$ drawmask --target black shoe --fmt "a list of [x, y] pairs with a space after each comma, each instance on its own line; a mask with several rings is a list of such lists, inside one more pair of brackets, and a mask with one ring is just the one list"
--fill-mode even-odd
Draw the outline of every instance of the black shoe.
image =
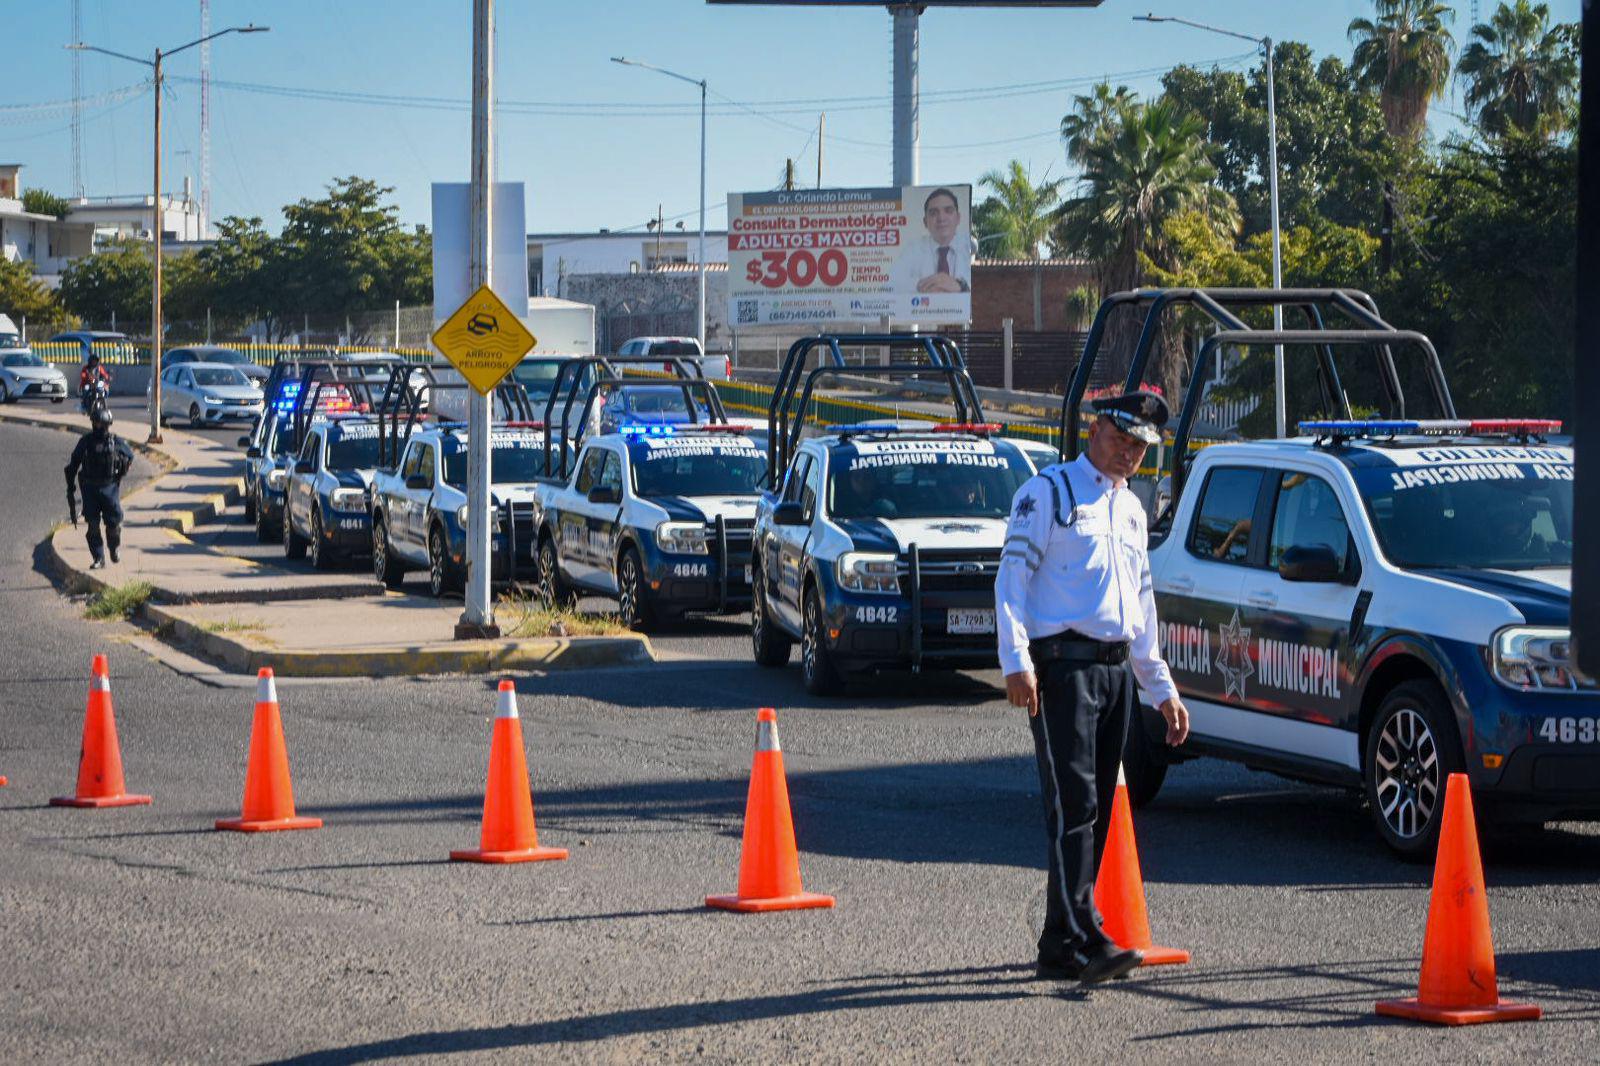
[[100, 557], [94, 557], [89, 568], [91, 570], [103, 569], [106, 565], [104, 559]]
[[108, 547], [110, 562], [114, 564], [120, 563], [120, 560], [118, 548], [114, 547]]
[[1106, 944], [1086, 951], [1076, 950], [1060, 955], [1040, 956], [1036, 971], [1039, 978], [1047, 980], [1073, 980], [1088, 984], [1124, 977], [1143, 962], [1143, 953], [1133, 949], [1123, 949], [1112, 944]]

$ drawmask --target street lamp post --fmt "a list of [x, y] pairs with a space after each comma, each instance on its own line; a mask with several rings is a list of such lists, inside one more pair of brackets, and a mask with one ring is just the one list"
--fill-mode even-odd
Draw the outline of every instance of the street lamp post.
[[166, 58], [230, 33], [249, 33], [266, 32], [269, 28], [251, 24], [243, 27], [230, 27], [169, 50], [156, 49], [150, 60], [78, 42], [66, 46], [68, 50], [97, 52], [148, 66], [153, 70], [154, 122], [153, 145], [152, 253], [153, 261], [151, 322], [150, 443], [161, 443], [162, 365], [161, 355], [162, 333], [162, 255], [161, 240], [163, 220], [161, 179], [161, 95], [163, 82], [162, 65]]
[[698, 86], [700, 91], [700, 186], [698, 257], [698, 293], [697, 304], [698, 338], [702, 353], [705, 349], [707, 330], [706, 287], [706, 153], [707, 149], [706, 132], [707, 83], [705, 79], [696, 79], [647, 63], [622, 57], [612, 57], [612, 61], [619, 64], [647, 69]]
[[[1262, 47], [1265, 59], [1269, 137], [1269, 159], [1268, 163], [1272, 257], [1272, 285], [1275, 290], [1282, 288], [1281, 234], [1279, 208], [1278, 142], [1276, 121], [1273, 43], [1271, 37], [1256, 37], [1180, 17], [1147, 15], [1133, 16], [1134, 20], [1153, 23], [1170, 22], [1252, 42]], [[1276, 437], [1286, 437], [1286, 395], [1284, 349], [1281, 344], [1274, 347], [1275, 384], [1274, 388]], [[1281, 304], [1274, 303], [1274, 329], [1281, 331], [1283, 327], [1283, 309]]]

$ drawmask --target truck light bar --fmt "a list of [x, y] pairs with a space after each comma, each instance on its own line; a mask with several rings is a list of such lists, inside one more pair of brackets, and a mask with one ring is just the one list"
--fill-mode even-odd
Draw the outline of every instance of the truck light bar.
[[1321, 437], [1348, 438], [1390, 437], [1404, 435], [1439, 436], [1522, 436], [1558, 432], [1563, 424], [1557, 420], [1529, 419], [1482, 419], [1466, 420], [1437, 419], [1433, 420], [1320, 420], [1299, 422], [1299, 430], [1304, 435]]
[[1552, 433], [1560, 432], [1563, 424], [1560, 420], [1538, 419], [1475, 419], [1470, 422], [1472, 432], [1476, 434], [1493, 435], [1522, 435]]
[[998, 423], [940, 423], [933, 426], [934, 432], [948, 432], [955, 433], [964, 432], [980, 434], [998, 433], [1003, 429], [1002, 425]]
[[676, 427], [669, 424], [640, 424], [635, 423], [620, 425], [619, 432], [622, 436], [662, 437], [674, 436], [676, 432]]
[[506, 421], [506, 422], [491, 423], [491, 429], [499, 429], [503, 428], [512, 429], [535, 429], [542, 430], [546, 428], [546, 423], [542, 421]]

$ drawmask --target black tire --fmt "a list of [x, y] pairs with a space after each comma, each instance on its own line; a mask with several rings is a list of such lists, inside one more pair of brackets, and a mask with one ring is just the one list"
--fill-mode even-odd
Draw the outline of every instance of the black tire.
[[461, 578], [448, 555], [447, 540], [442, 528], [436, 524], [430, 530], [428, 538], [429, 573], [429, 584], [430, 592], [434, 597], [439, 598], [461, 589]]
[[814, 587], [807, 589], [804, 599], [801, 666], [804, 685], [807, 692], [816, 696], [829, 696], [837, 694], [843, 689], [843, 680], [828, 651], [822, 631], [823, 621], [820, 599]]
[[1366, 798], [1376, 827], [1385, 844], [1407, 861], [1424, 862], [1433, 859], [1438, 840], [1448, 774], [1462, 771], [1465, 762], [1452, 711], [1444, 693], [1432, 681], [1416, 680], [1399, 684], [1382, 699], [1366, 737], [1363, 764]]
[[197, 404], [191, 404], [189, 411], [189, 420], [191, 428], [199, 429], [205, 427], [205, 421]]
[[4, 381], [0, 381], [0, 404], [10, 404], [15, 403], [17, 398], [11, 395]]
[[254, 493], [246, 489], [243, 498], [244, 517], [247, 522], [252, 523], [256, 522], [256, 515], [257, 511]]
[[571, 609], [576, 604], [577, 596], [561, 574], [557, 555], [552, 536], [547, 535], [541, 538], [538, 552], [537, 595], [541, 602], [547, 606], [561, 610]]
[[295, 531], [289, 511], [289, 506], [286, 498], [284, 513], [280, 523], [285, 557], [289, 559], [301, 559], [305, 557], [308, 545], [307, 541]]
[[311, 514], [309, 545], [311, 562], [315, 570], [324, 571], [331, 569], [336, 561], [334, 550], [327, 544], [320, 514], [320, 507], [314, 504]]
[[401, 587], [405, 574], [405, 570], [394, 555], [388, 538], [386, 522], [380, 514], [374, 514], [372, 527], [374, 575], [386, 589], [395, 590]]
[[1135, 809], [1144, 807], [1155, 799], [1163, 784], [1169, 765], [1160, 749], [1163, 745], [1161, 741], [1152, 740], [1146, 732], [1143, 722], [1144, 709], [1136, 703], [1128, 728], [1123, 758], [1123, 766], [1130, 804]]
[[258, 503], [253, 507], [256, 538], [259, 543], [269, 544], [281, 538], [282, 531], [267, 519], [265, 509]]
[[619, 619], [624, 627], [642, 632], [652, 627], [657, 621], [656, 612], [648, 597], [642, 572], [642, 566], [636, 549], [630, 546], [625, 548], [619, 557], [617, 567], [618, 605]]
[[768, 668], [785, 667], [790, 661], [793, 642], [787, 635], [778, 630], [771, 618], [765, 597], [764, 580], [759, 563], [752, 572], [751, 632], [753, 656], [757, 664]]

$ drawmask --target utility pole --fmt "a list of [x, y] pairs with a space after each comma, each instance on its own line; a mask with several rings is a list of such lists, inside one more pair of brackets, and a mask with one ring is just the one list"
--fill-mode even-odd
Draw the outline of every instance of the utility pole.
[[[81, 53], [75, 52], [72, 58], [72, 119], [71, 126], [72, 184], [74, 197], [82, 198], [85, 193], [82, 170], [82, 128]], [[81, 0], [72, 0], [72, 42], [81, 41]]]
[[[200, 239], [208, 239], [211, 215], [210, 105], [211, 48], [209, 40], [200, 46]], [[203, 39], [210, 35], [210, 0], [200, 0], [201, 34]]]
[[783, 186], [785, 191], [793, 191], [795, 187], [795, 164], [793, 159], [786, 159]]
[[[493, 0], [473, 0], [473, 63], [471, 161], [472, 237], [470, 255], [470, 290], [493, 285], [492, 207], [494, 40]], [[490, 495], [489, 490], [491, 410], [491, 396], [468, 389], [468, 477], [467, 572], [464, 610], [454, 631], [457, 639], [490, 638], [500, 636], [494, 620], [490, 578]]]
[[919, 173], [919, 42], [920, 38], [919, 23], [921, 8], [914, 4], [902, 3], [889, 6], [892, 22], [893, 113], [892, 181], [896, 186], [917, 185]]
[[822, 186], [824, 144], [825, 122], [825, 112], [819, 115], [817, 160], [816, 173], [816, 186], [819, 190]]

